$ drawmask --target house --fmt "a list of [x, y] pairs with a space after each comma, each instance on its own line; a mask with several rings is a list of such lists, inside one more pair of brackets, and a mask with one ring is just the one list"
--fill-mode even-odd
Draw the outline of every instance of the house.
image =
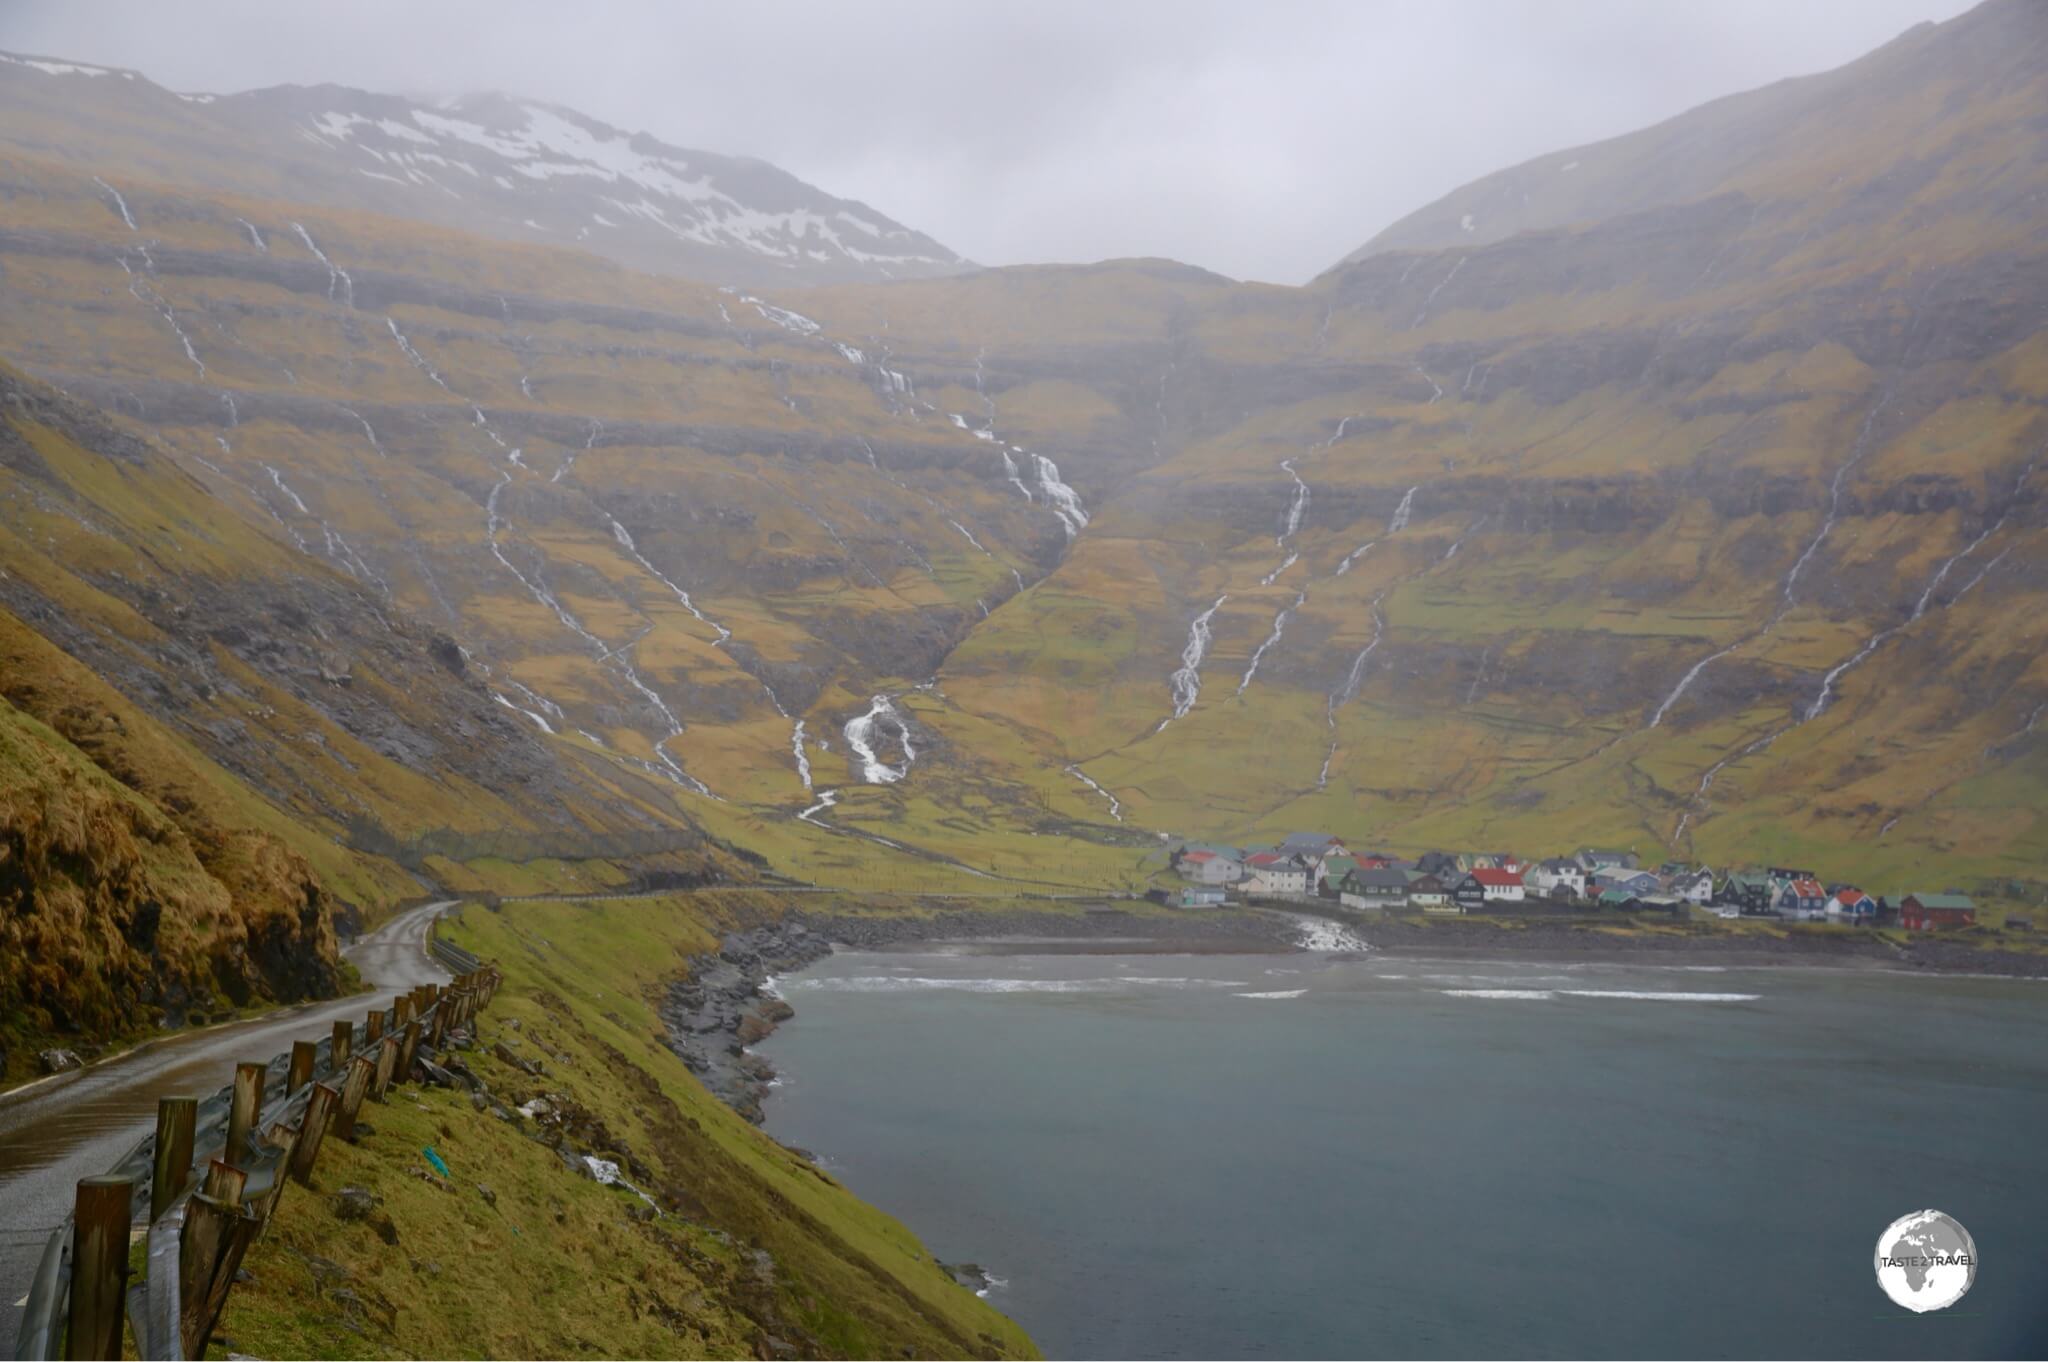
[[1731, 872], [1723, 883], [1717, 898], [1722, 905], [1735, 907], [1741, 915], [1752, 916], [1769, 915], [1772, 911], [1772, 883], [1767, 876], [1745, 872]]
[[1875, 922], [1878, 912], [1878, 901], [1858, 888], [1844, 886], [1835, 891], [1829, 898], [1826, 905], [1827, 917], [1854, 924], [1865, 925]]
[[1966, 895], [1926, 893], [1909, 895], [1900, 902], [1901, 925], [1908, 931], [1928, 931], [1975, 925], [1975, 902]]
[[1289, 835], [1276, 849], [1284, 855], [1298, 856], [1318, 864], [1333, 855], [1349, 855], [1348, 851], [1340, 839], [1326, 833], [1306, 832], [1297, 832]]
[[1245, 876], [1245, 867], [1241, 861], [1224, 853], [1205, 849], [1183, 853], [1178, 859], [1178, 871], [1183, 877], [1205, 885], [1235, 884]]
[[1234, 846], [1190, 842], [1182, 845], [1174, 854], [1173, 866], [1182, 877], [1205, 883], [1233, 883], [1244, 875], [1243, 851]]
[[1632, 895], [1636, 895], [1656, 892], [1660, 888], [1656, 876], [1646, 871], [1618, 868], [1594, 873], [1590, 880], [1592, 888], [1600, 891], [1619, 889]]
[[1517, 871], [1495, 868], [1480, 867], [1470, 871], [1470, 878], [1477, 880], [1482, 887], [1484, 902], [1489, 905], [1523, 902], [1527, 893], [1523, 876]]
[[1270, 851], [1256, 853], [1246, 858], [1246, 877], [1241, 887], [1246, 894], [1307, 895], [1311, 870], [1309, 863], [1300, 857]]
[[1440, 877], [1418, 871], [1407, 871], [1407, 904], [1413, 908], [1420, 908], [1426, 912], [1445, 912], [1453, 910], [1449, 888]]
[[1347, 874], [1341, 882], [1340, 893], [1341, 902], [1347, 907], [1386, 910], [1403, 908], [1407, 905], [1409, 880], [1403, 872], [1384, 868], [1380, 869], [1356, 869]]
[[1527, 887], [1536, 893], [1553, 897], [1578, 897], [1584, 895], [1586, 882], [1584, 868], [1573, 858], [1549, 858], [1538, 863], [1524, 874]]
[[1575, 857], [1583, 869], [1590, 874], [1601, 871], [1622, 869], [1631, 870], [1638, 868], [1638, 861], [1634, 852], [1609, 849], [1582, 848]]
[[1637, 896], [1623, 889], [1612, 888], [1601, 891], [1596, 900], [1600, 908], [1609, 910], [1634, 911], [1638, 903]]
[[1661, 914], [1676, 918], [1688, 917], [1689, 906], [1686, 900], [1668, 893], [1652, 893], [1638, 896], [1634, 900], [1633, 911]]
[[1772, 900], [1773, 906], [1780, 916], [1794, 920], [1818, 920], [1824, 917], [1827, 897], [1821, 885], [1814, 878], [1806, 877], [1791, 880], [1779, 884]]
[[1168, 907], [1193, 908], [1219, 906], [1226, 902], [1226, 893], [1220, 886], [1198, 885], [1155, 888], [1146, 895], [1154, 901]]
[[1696, 869], [1680, 869], [1663, 880], [1663, 891], [1696, 906], [1704, 906], [1715, 898], [1715, 881], [1712, 871], [1704, 867]]
[[1415, 861], [1415, 869], [1419, 872], [1436, 876], [1444, 881], [1447, 886], [1454, 884], [1457, 877], [1462, 874], [1464, 868], [1458, 865], [1456, 857], [1441, 851], [1428, 851]]
[[1317, 889], [1326, 897], [1338, 897], [1341, 892], [1341, 885], [1345, 877], [1353, 871], [1363, 867], [1360, 858], [1333, 855], [1323, 861], [1319, 869], [1320, 879]]
[[1394, 868], [1395, 858], [1389, 853], [1381, 851], [1370, 851], [1356, 856], [1358, 868], [1367, 869], [1381, 869]]
[[1474, 872], [1466, 872], [1453, 886], [1450, 892], [1451, 903], [1457, 912], [1470, 913], [1484, 911], [1487, 901], [1486, 888]]

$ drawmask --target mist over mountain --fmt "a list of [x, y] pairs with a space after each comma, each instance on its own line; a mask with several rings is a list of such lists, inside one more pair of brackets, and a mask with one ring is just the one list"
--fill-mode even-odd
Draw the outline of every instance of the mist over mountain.
[[[712, 1078], [767, 1082], [745, 1048], [772, 1026], [757, 990], [828, 948], [764, 924], [819, 907], [859, 943], [893, 944], [891, 913], [928, 923], [1028, 905], [1098, 931], [1170, 878], [1168, 848], [1327, 829], [1394, 854], [1627, 848], [1646, 865], [1803, 867], [1831, 885], [1950, 887], [2025, 906], [2048, 886], [2048, 7], [1993, 0], [1850, 63], [1488, 175], [1402, 218], [1300, 288], [1252, 283], [1163, 257], [980, 268], [918, 230], [759, 161], [673, 147], [553, 104], [493, 93], [433, 102], [331, 86], [178, 95], [136, 72], [0, 53], [0, 930], [0, 1078], [61, 1037], [72, 1007], [101, 1042], [346, 986], [340, 938], [439, 895], [482, 901], [471, 938], [544, 975], [527, 1035], [569, 1034], [611, 1111], [548, 1108], [618, 1175], [640, 1157], [715, 1173], [592, 1213], [590, 1235], [638, 1234], [715, 1285], [722, 1351], [766, 1356], [889, 1353], [898, 1331], [932, 1353], [1028, 1351], [898, 1226], [871, 1221], [830, 1174], [713, 1105]], [[615, 975], [594, 986], [587, 904], [498, 913], [522, 895], [647, 893], [707, 889], [686, 912], [603, 918]], [[696, 1347], [689, 1310], [633, 1295], [630, 1314]], [[496, 1138], [524, 1125], [462, 1100]], [[809, 1275], [782, 1278], [755, 1231]]]
[[7, 115], [0, 141], [32, 154], [226, 192], [280, 195], [302, 202], [396, 216], [518, 241], [576, 246], [634, 268], [750, 285], [784, 285], [929, 276], [971, 267], [947, 248], [860, 203], [834, 197], [765, 162], [679, 148], [545, 104], [491, 93], [431, 103], [337, 86], [284, 86], [224, 95], [172, 93], [137, 72], [0, 52], [0, 108]]

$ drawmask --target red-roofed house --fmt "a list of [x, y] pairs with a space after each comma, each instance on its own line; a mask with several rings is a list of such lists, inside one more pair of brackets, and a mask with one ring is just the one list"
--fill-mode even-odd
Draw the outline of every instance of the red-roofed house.
[[1829, 917], [1857, 924], [1867, 924], [1875, 921], [1878, 913], [1878, 902], [1865, 892], [1853, 887], [1844, 887], [1834, 893], [1828, 900], [1825, 911]]
[[1490, 903], [1520, 903], [1528, 892], [1522, 883], [1522, 870], [1490, 870], [1485, 866], [1479, 866], [1473, 873], [1473, 878], [1485, 892], [1485, 902]]
[[1822, 886], [1814, 879], [1801, 877], [1789, 880], [1782, 885], [1774, 905], [1782, 917], [1798, 920], [1817, 920], [1825, 915], [1828, 897]]

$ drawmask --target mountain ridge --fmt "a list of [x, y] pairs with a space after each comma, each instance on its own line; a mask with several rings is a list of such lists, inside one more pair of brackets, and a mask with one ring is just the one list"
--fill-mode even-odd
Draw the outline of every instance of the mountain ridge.
[[574, 246], [636, 268], [752, 286], [933, 275], [973, 267], [939, 243], [858, 201], [828, 194], [762, 159], [691, 150], [609, 125], [557, 104], [488, 92], [428, 102], [335, 84], [275, 86], [227, 94], [179, 94], [157, 85], [140, 72], [0, 51], [0, 109], [9, 115], [0, 144], [165, 178], [162, 156], [126, 161], [120, 136], [88, 148], [75, 136], [38, 138], [41, 121], [76, 117], [56, 106], [107, 97], [112, 116], [147, 116], [175, 131], [185, 161], [178, 178], [231, 191], [284, 192], [302, 202], [390, 213], [512, 239]]

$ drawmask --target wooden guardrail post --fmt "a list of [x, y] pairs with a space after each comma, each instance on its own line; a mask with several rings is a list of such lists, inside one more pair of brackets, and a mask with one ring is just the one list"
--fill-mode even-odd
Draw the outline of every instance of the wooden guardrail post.
[[134, 1188], [130, 1178], [98, 1175], [77, 1182], [74, 1207], [75, 1236], [65, 1354], [66, 1359], [120, 1358], [128, 1260], [129, 1229]]
[[397, 995], [394, 1000], [393, 1015], [394, 1013], [393, 1030], [401, 1029], [408, 1021], [413, 1019], [416, 1001], [416, 993]]
[[249, 1140], [256, 1127], [267, 1075], [267, 1066], [262, 1063], [239, 1063], [236, 1069], [231, 1097], [227, 1140], [225, 1151], [230, 1162], [245, 1158]]
[[196, 1126], [197, 1099], [190, 1097], [165, 1097], [159, 1099], [151, 1189], [151, 1221], [160, 1218], [187, 1184], [192, 1165]]
[[397, 1062], [401, 1044], [396, 1035], [387, 1035], [380, 1041], [370, 1096], [379, 1102], [383, 1101], [397, 1068]]
[[317, 1082], [313, 1087], [296, 1142], [292, 1149], [289, 1161], [290, 1176], [302, 1185], [310, 1185], [311, 1172], [339, 1095], [333, 1087]]
[[421, 1024], [417, 1021], [409, 1021], [404, 1029], [397, 1069], [397, 1081], [402, 1083], [410, 1080], [413, 1061], [421, 1036]]
[[358, 1114], [376, 1070], [376, 1065], [365, 1056], [356, 1056], [351, 1061], [341, 1090], [340, 1101], [335, 1120], [335, 1132], [343, 1139], [353, 1140]]
[[245, 1211], [200, 1193], [189, 1200], [182, 1232], [179, 1263], [181, 1356], [202, 1358], [242, 1258], [258, 1227], [257, 1219]]
[[292, 1049], [286, 1086], [287, 1093], [296, 1093], [299, 1089], [312, 1081], [317, 1057], [317, 1047], [314, 1042], [294, 1041]]
[[373, 1009], [366, 1016], [364, 1041], [366, 1052], [373, 1048], [384, 1034], [385, 1012], [381, 1009]]
[[353, 1050], [353, 1024], [343, 1020], [333, 1022], [330, 1061], [331, 1065], [338, 1070], [346, 1068]]
[[444, 1048], [445, 1038], [450, 1026], [453, 1007], [452, 996], [443, 996], [434, 1007], [432, 1016], [431, 1043], [436, 1050]]
[[220, 1160], [211, 1160], [206, 1178], [200, 1191], [204, 1195], [228, 1207], [240, 1207], [248, 1176], [244, 1169]]

